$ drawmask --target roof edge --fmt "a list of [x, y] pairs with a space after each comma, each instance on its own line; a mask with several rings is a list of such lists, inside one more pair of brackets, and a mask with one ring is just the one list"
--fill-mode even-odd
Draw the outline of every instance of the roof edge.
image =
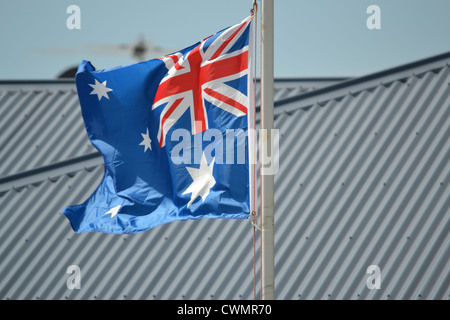
[[43, 181], [50, 178], [57, 177], [89, 167], [96, 166], [104, 163], [102, 155], [98, 152], [97, 152], [53, 164], [7, 176], [0, 178], [0, 194], [4, 191], [6, 191], [12, 188], [18, 188]]
[[[313, 82], [334, 81], [342, 81], [347, 80], [355, 77], [345, 76], [332, 76], [328, 77], [275, 77], [274, 80], [276, 82], [298, 82], [302, 81]], [[260, 83], [261, 79], [260, 78], [256, 78], [256, 82]]]
[[4, 79], [0, 79], [0, 85], [6, 85], [13, 84], [11, 85], [26, 84], [75, 84], [75, 79], [14, 79], [10, 80]]
[[[387, 77], [389, 77], [395, 74], [400, 74], [396, 79], [389, 79], [389, 82], [406, 78], [412, 75], [426, 72], [439, 67], [443, 67], [443, 65], [437, 65], [443, 60], [450, 59], [450, 52], [447, 53], [441, 54], [431, 57], [419, 60], [399, 66], [359, 77], [352, 78], [323, 88], [308, 92], [299, 95], [274, 102], [274, 106], [277, 107], [291, 103], [309, 99], [335, 91], [344, 89], [353, 86], [373, 82], [373, 85], [363, 87], [366, 89], [380, 84]], [[417, 72], [407, 73], [405, 72], [418, 68]], [[359, 89], [351, 93], [355, 93], [360, 91], [364, 88], [357, 88]], [[436, 66], [430, 68], [429, 64], [436, 64]], [[450, 64], [447, 61], [447, 66]], [[328, 100], [327, 98], [322, 100]]]

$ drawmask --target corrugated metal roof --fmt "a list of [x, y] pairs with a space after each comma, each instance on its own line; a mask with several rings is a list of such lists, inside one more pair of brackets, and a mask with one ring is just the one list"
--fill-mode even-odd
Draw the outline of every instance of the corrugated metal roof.
[[[280, 169], [275, 178], [275, 235], [276, 299], [450, 299], [450, 139], [450, 54], [433, 58], [370, 76], [349, 80], [313, 91], [277, 96], [275, 125], [280, 131]], [[98, 184], [103, 174], [102, 158], [88, 156], [96, 151], [90, 146], [83, 128], [73, 84], [58, 85], [13, 83], [0, 85], [0, 108], [1, 120], [0, 146], [0, 298], [5, 299], [253, 299], [253, 231], [250, 221], [209, 219], [170, 223], [137, 235], [74, 234], [66, 218], [58, 214], [66, 205], [83, 202]], [[67, 266], [74, 264], [81, 268], [81, 289], [67, 289]], [[372, 264], [381, 268], [381, 289], [368, 290], [366, 270]], [[257, 294], [259, 298], [259, 264], [256, 260]], [[257, 232], [256, 251], [259, 260], [259, 240]]]
[[[283, 275], [276, 282], [284, 284], [277, 293], [279, 297], [299, 297], [307, 299], [377, 299], [448, 299], [450, 291], [449, 265], [450, 261], [450, 195], [448, 186], [450, 170], [450, 74], [447, 62], [442, 62], [442, 68], [410, 76], [406, 81], [393, 78], [390, 83], [358, 91], [349, 86], [346, 94], [310, 107], [308, 99], [295, 101], [298, 110], [279, 115], [276, 123], [282, 134], [281, 147], [280, 172], [276, 177], [277, 275]], [[382, 274], [381, 290], [368, 290], [365, 284], [367, 267], [373, 264], [380, 266]]]

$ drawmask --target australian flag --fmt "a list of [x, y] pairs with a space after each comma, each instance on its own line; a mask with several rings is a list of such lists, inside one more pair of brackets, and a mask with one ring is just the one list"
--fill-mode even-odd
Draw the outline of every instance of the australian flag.
[[136, 64], [97, 71], [89, 61], [81, 61], [76, 77], [76, 83], [82, 114], [89, 139], [103, 156], [105, 168], [103, 179], [93, 194], [82, 204], [66, 207], [63, 211], [75, 232], [138, 233], [171, 221], [204, 218], [220, 218], [247, 219], [250, 212], [250, 171], [248, 130], [253, 116], [251, 105], [252, 79], [249, 49], [251, 19], [252, 15], [238, 24], [223, 30], [194, 45], [159, 59], [154, 59]]

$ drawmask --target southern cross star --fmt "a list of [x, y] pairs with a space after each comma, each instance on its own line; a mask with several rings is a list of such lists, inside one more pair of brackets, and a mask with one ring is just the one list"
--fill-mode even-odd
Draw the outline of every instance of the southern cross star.
[[149, 132], [148, 127], [146, 133], [146, 134], [141, 133], [143, 140], [139, 145], [143, 145], [144, 147], [144, 153], [148, 150], [146, 149], [150, 149], [150, 151], [152, 151], [151, 142], [152, 141], [149, 136]]
[[113, 218], [118, 212], [121, 207], [121, 205], [119, 205], [111, 209], [107, 212], [104, 214], [111, 214], [111, 218]]
[[95, 93], [98, 97], [99, 102], [103, 96], [108, 99], [109, 99], [107, 92], [114, 91], [106, 86], [107, 81], [105, 79], [105, 81], [101, 83], [96, 79], [94, 84], [89, 84], [93, 89], [93, 91], [89, 94], [94, 95]]

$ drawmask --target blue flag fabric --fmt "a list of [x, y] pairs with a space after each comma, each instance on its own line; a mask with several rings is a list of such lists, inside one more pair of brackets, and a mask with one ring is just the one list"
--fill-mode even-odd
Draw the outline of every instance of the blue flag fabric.
[[75, 78], [83, 118], [89, 139], [103, 156], [105, 168], [103, 179], [93, 194], [82, 204], [66, 207], [63, 211], [75, 232], [138, 233], [171, 221], [205, 218], [222, 218], [247, 219], [250, 213], [248, 139], [247, 134], [250, 109], [251, 75], [249, 65], [250, 16], [239, 24], [223, 30], [190, 47], [161, 58], [126, 66], [96, 71], [90, 62], [82, 60]]

